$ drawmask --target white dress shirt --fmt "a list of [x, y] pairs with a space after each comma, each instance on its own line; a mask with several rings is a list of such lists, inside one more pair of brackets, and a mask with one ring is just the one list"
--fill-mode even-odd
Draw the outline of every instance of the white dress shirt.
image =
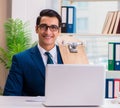
[[[54, 48], [52, 48], [49, 52], [50, 53], [52, 57], [51, 57], [54, 63], [55, 64], [59, 63], [57, 61], [57, 51], [56, 46], [55, 44]], [[49, 51], [47, 51], [44, 49], [38, 44], [38, 48], [41, 55], [43, 59], [43, 61], [46, 67], [47, 61], [47, 55], [46, 57], [45, 52], [47, 52]]]

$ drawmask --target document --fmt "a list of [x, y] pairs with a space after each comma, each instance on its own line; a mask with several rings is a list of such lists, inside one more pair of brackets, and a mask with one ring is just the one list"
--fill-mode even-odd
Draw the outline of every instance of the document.
[[30, 102], [44, 102], [45, 101], [45, 97], [43, 96], [37, 96], [35, 97], [31, 97], [27, 100], [25, 101]]

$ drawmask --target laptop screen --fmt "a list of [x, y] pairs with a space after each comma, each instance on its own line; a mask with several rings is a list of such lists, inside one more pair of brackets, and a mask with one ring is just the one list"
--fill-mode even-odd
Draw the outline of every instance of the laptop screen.
[[97, 106], [102, 105], [104, 100], [105, 82], [105, 70], [104, 66], [100, 65], [92, 65], [84, 64], [86, 65], [66, 64], [57, 64], [53, 65], [47, 65], [46, 69], [45, 96], [46, 98], [45, 105], [50, 106]]

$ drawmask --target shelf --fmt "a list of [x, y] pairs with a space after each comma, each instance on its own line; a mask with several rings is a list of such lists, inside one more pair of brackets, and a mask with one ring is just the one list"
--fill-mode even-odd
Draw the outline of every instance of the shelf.
[[[60, 0], [61, 5], [59, 6], [66, 5], [79, 6], [77, 9], [77, 15], [78, 18], [89, 17], [90, 20], [89, 21], [91, 20], [91, 22], [89, 22], [89, 28], [87, 32], [80, 30], [76, 31], [78, 33], [61, 33], [61, 37], [66, 43], [70, 41], [69, 40], [68, 37], [72, 37], [79, 40], [78, 42], [80, 41], [84, 43], [86, 53], [90, 64], [101, 64], [105, 66], [107, 70], [108, 64], [108, 42], [120, 42], [120, 34], [102, 34], [102, 27], [103, 27], [102, 23], [103, 21], [103, 25], [104, 24], [104, 20], [108, 11], [116, 10], [116, 8], [112, 8], [113, 4], [112, 2], [116, 1], [115, 2], [115, 7], [117, 3], [118, 10], [120, 7], [120, 0]], [[109, 78], [119, 78], [120, 80], [120, 71], [108, 71], [107, 72], [106, 77]], [[84, 8], [80, 7], [78, 3], [73, 3], [75, 2], [88, 2], [89, 6], [88, 8]], [[107, 7], [107, 10], [105, 7], [105, 12], [103, 7], [101, 11], [101, 6], [106, 7]], [[100, 11], [104, 13], [103, 15], [100, 15]], [[93, 14], [93, 17], [89, 16], [89, 14]], [[93, 8], [97, 8], [98, 9], [98, 13], [95, 9]], [[110, 2], [111, 6], [109, 6], [108, 2]], [[98, 17], [94, 17], [95, 14]], [[97, 22], [101, 23], [97, 25]], [[87, 11], [92, 11], [91, 13]], [[81, 17], [79, 14], [80, 11]], [[95, 4], [99, 4], [99, 6], [97, 5]], [[104, 6], [102, 5], [100, 4], [104, 4]], [[93, 27], [92, 29], [92, 25], [94, 25]], [[71, 42], [75, 42], [74, 40]], [[75, 28], [79, 28], [79, 25], [78, 27]], [[106, 4], [104, 3], [105, 1], [106, 3]], [[101, 20], [102, 22], [99, 22]], [[96, 30], [100, 29], [99, 30], [99, 31]], [[93, 3], [96, 2], [98, 3]], [[84, 3], [83, 4], [84, 6]]]
[[[76, 15], [76, 33], [102, 33], [103, 29], [103, 28], [105, 21], [108, 11], [114, 11], [119, 10], [120, 6], [120, 0], [61, 0], [61, 5], [58, 7], [65, 6], [74, 6], [76, 9], [76, 13], [75, 11]], [[89, 3], [84, 3], [86, 1]], [[102, 5], [102, 9], [101, 7]]]
[[71, 3], [74, 2], [87, 2], [94, 1], [92, 2], [103, 1], [120, 1], [120, 0], [67, 0], [65, 1], [70, 1]]
[[[71, 4], [75, 2], [106, 2], [109, 1], [107, 2], [112, 1], [120, 1], [120, 0], [66, 0], [64, 1], [69, 1], [70, 3]], [[61, 0], [61, 4], [62, 2], [64, 0]]]
[[[116, 42], [120, 41], [120, 34], [104, 34], [106, 35], [102, 34], [81, 34], [67, 33], [63, 33], [60, 35], [62, 39], [64, 39], [68, 37], [72, 37], [81, 41], [85, 42], [87, 45], [88, 43], [95, 44], [93, 43], [94, 41], [96, 45], [96, 42], [100, 44], [104, 44], [108, 44], [108, 42]], [[98, 45], [100, 46], [102, 45]]]
[[[119, 34], [115, 35], [117, 34], [113, 35], [109, 35], [97, 34], [82, 34], [84, 35], [80, 34], [68, 34], [64, 33], [64, 34], [62, 33], [60, 38], [66, 43], [70, 42], [69, 41], [69, 38], [67, 37], [71, 37], [72, 40], [72, 37], [80, 41], [77, 42], [82, 42], [83, 42], [84, 47], [85, 45], [85, 50], [90, 64], [102, 64], [106, 66], [107, 68], [108, 62], [108, 42], [116, 42], [120, 41], [120, 34], [118, 35]], [[72, 42], [76, 42], [76, 41], [73, 40]]]
[[106, 74], [106, 78], [113, 78], [120, 79], [120, 71], [107, 71]]
[[94, 34], [88, 34], [90, 33], [86, 34], [76, 33], [61, 33], [61, 36], [90, 36], [95, 37], [93, 36], [97, 37], [96, 36], [98, 37], [99, 36], [103, 37], [102, 36], [107, 37], [111, 36], [109, 37], [115, 37], [119, 36], [120, 38], [120, 34], [96, 34], [92, 33]]

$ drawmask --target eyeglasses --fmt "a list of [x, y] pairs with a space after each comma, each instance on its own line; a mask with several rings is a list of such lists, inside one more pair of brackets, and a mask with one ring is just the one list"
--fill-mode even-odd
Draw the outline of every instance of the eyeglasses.
[[41, 24], [37, 26], [41, 28], [40, 29], [45, 31], [48, 30], [48, 27], [52, 33], [53, 32], [58, 31], [59, 27], [57, 25], [53, 25], [49, 26], [46, 24]]

